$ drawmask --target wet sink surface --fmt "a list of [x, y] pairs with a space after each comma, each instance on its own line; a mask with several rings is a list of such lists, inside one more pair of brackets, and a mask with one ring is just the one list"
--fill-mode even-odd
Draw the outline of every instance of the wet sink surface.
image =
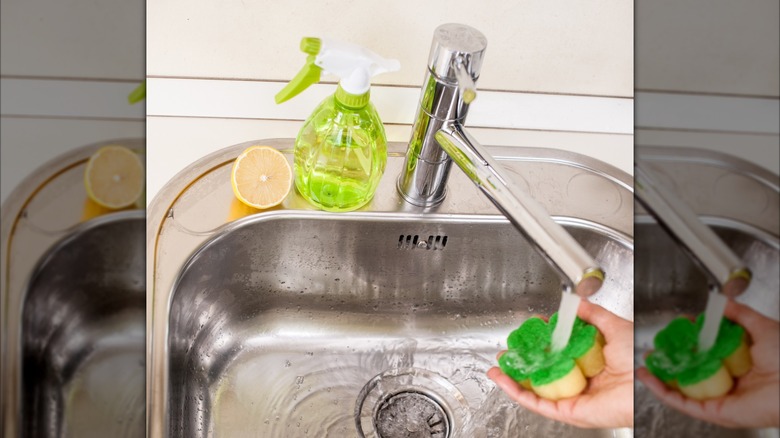
[[144, 437], [145, 417], [144, 395], [145, 345], [145, 301], [143, 233], [145, 228], [143, 216], [139, 214], [85, 224], [52, 248], [33, 273], [25, 295], [21, 334], [21, 436], [48, 437]]
[[[513, 405], [485, 376], [509, 333], [530, 315], [554, 313], [559, 301], [560, 280], [511, 224], [500, 217], [433, 215], [412, 219], [405, 215], [362, 213], [332, 215], [302, 212], [279, 212], [235, 221], [206, 242], [182, 268], [171, 296], [167, 340], [169, 380], [166, 426], [168, 436], [358, 436], [359, 427], [367, 437], [377, 436], [375, 427], [383, 428], [383, 436], [447, 436], [502, 437], [524, 432], [537, 436], [613, 436], [614, 431], [577, 429], [536, 416]], [[632, 318], [633, 251], [631, 240], [590, 223], [569, 221], [563, 224], [608, 273], [607, 283], [592, 300], [625, 317]], [[402, 418], [421, 435], [396, 435], [383, 420]]]
[[[636, 244], [641, 249], [636, 258], [635, 346], [636, 362], [642, 364], [645, 353], [651, 349], [653, 337], [672, 319], [682, 314], [697, 314], [702, 312], [706, 303], [707, 283], [705, 276], [661, 228], [646, 218], [639, 218], [635, 228]], [[780, 312], [780, 300], [777, 294], [780, 269], [777, 238], [738, 223], [713, 223], [710, 219], [710, 225], [724, 241], [750, 268], [754, 277], [750, 287], [738, 300], [774, 319], [778, 319]], [[726, 429], [688, 417], [661, 404], [638, 380], [635, 389], [635, 413], [636, 435], [640, 437], [669, 436], [752, 437], [761, 436], [760, 431]]]

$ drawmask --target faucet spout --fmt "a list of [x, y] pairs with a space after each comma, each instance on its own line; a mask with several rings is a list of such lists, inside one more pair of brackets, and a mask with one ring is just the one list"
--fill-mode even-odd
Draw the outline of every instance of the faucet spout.
[[640, 160], [635, 161], [635, 196], [640, 203], [679, 244], [704, 271], [715, 286], [727, 296], [736, 297], [746, 290], [750, 283], [752, 276], [751, 272], [726, 244], [681, 200], [675, 195], [657, 184], [650, 170]]
[[478, 142], [458, 123], [451, 123], [435, 133], [435, 139], [451, 158], [496, 206], [537, 249], [558, 272], [564, 280], [565, 289], [571, 290], [584, 297], [590, 296], [600, 288], [604, 280], [605, 273], [592, 258], [564, 228], [553, 220], [540, 204], [535, 201], [531, 196], [507, 183], [508, 179], [503, 175], [500, 167], [482, 145]]
[[453, 160], [535, 247], [558, 272], [564, 280], [564, 290], [576, 292], [580, 296], [587, 297], [599, 290], [606, 276], [595, 261], [530, 195], [513, 187], [485, 148], [463, 129], [469, 105], [476, 96], [476, 83], [482, 63], [487, 42], [483, 34], [471, 27], [459, 24], [445, 24], [436, 29], [417, 113], [403, 171], [398, 180], [398, 192], [410, 204], [430, 208], [442, 202], [446, 194], [446, 185]]

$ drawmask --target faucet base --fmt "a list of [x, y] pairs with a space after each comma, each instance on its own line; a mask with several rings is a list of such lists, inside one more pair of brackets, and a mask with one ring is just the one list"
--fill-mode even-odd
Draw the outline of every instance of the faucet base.
[[441, 204], [444, 200], [447, 193], [446, 187], [441, 190], [440, 191], [439, 195], [433, 198], [426, 198], [420, 195], [414, 196], [408, 195], [404, 190], [404, 185], [403, 176], [397, 180], [397, 184], [396, 186], [398, 193], [404, 201], [417, 207], [425, 207], [423, 208], [435, 207]]
[[418, 156], [410, 155], [414, 152], [408, 151], [404, 167], [406, 171], [401, 173], [397, 181], [397, 191], [406, 202], [419, 207], [432, 207], [441, 204], [445, 198], [447, 193], [446, 183], [453, 160], [448, 158], [442, 161], [430, 162]]

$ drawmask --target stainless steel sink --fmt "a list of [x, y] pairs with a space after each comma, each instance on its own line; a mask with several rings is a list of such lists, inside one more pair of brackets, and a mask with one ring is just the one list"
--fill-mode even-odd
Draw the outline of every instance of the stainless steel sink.
[[[753, 273], [753, 280], [749, 288], [737, 300], [774, 319], [780, 319], [780, 296], [776, 293], [780, 287], [780, 232], [777, 228], [778, 194], [778, 177], [733, 157], [698, 150], [644, 147], [637, 152], [662, 175], [667, 186], [694, 208], [701, 218], [747, 265]], [[635, 229], [636, 257], [635, 316], [635, 362], [643, 365], [645, 353], [651, 349], [653, 336], [673, 318], [682, 314], [697, 314], [703, 312], [708, 292], [707, 277], [656, 222], [638, 206]], [[777, 437], [777, 430], [740, 430], [723, 428], [688, 417], [661, 404], [638, 380], [635, 389], [635, 423], [637, 436]]]
[[145, 421], [144, 397], [145, 365], [145, 308], [143, 229], [145, 224], [143, 213], [94, 221], [70, 235], [54, 247], [31, 277], [22, 318], [22, 436], [127, 437], [143, 436]]
[[[388, 168], [373, 203], [360, 212], [334, 214], [311, 210], [297, 195], [291, 195], [282, 208], [259, 213], [243, 210], [233, 199], [229, 181], [230, 161], [251, 144], [270, 144], [289, 154], [293, 140], [267, 140], [234, 146], [200, 160], [173, 180], [151, 204], [148, 234], [148, 281], [154, 291], [147, 320], [152, 334], [150, 349], [149, 436], [264, 436], [365, 436], [502, 437], [520, 434], [563, 436], [610, 436], [630, 434], [627, 430], [582, 430], [551, 421], [515, 406], [485, 375], [509, 332], [534, 313], [554, 313], [560, 299], [560, 279], [515, 228], [461, 175], [452, 174], [447, 201], [438, 208], [425, 210], [408, 206], [397, 197], [393, 181], [403, 161], [404, 144], [391, 144]], [[592, 299], [627, 319], [633, 317], [633, 258], [630, 178], [616, 169], [579, 155], [542, 149], [496, 148], [492, 151], [520, 184], [524, 184], [607, 271], [607, 282]], [[595, 206], [567, 200], [596, 187], [606, 189]]]
[[[145, 356], [144, 211], [139, 209], [114, 213], [85, 209], [86, 196], [83, 184], [84, 167], [89, 156], [106, 142], [80, 148], [43, 166], [15, 190], [3, 206], [2, 357], [3, 437], [140, 437], [145, 433]], [[138, 139], [108, 142], [141, 149], [144, 143]]]

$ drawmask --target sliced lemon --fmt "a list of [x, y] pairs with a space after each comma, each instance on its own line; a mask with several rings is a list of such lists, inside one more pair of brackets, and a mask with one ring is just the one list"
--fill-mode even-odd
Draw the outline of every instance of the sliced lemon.
[[143, 192], [144, 186], [144, 167], [139, 155], [124, 146], [112, 145], [101, 148], [91, 156], [87, 164], [84, 176], [85, 187], [89, 198], [99, 205], [113, 210], [125, 208], [133, 205]]
[[233, 165], [231, 176], [232, 187], [235, 195], [243, 204], [259, 209], [266, 209], [280, 204], [290, 192], [292, 183], [292, 171], [286, 157], [276, 149], [266, 146], [252, 146], [240, 154], [236, 159]]

